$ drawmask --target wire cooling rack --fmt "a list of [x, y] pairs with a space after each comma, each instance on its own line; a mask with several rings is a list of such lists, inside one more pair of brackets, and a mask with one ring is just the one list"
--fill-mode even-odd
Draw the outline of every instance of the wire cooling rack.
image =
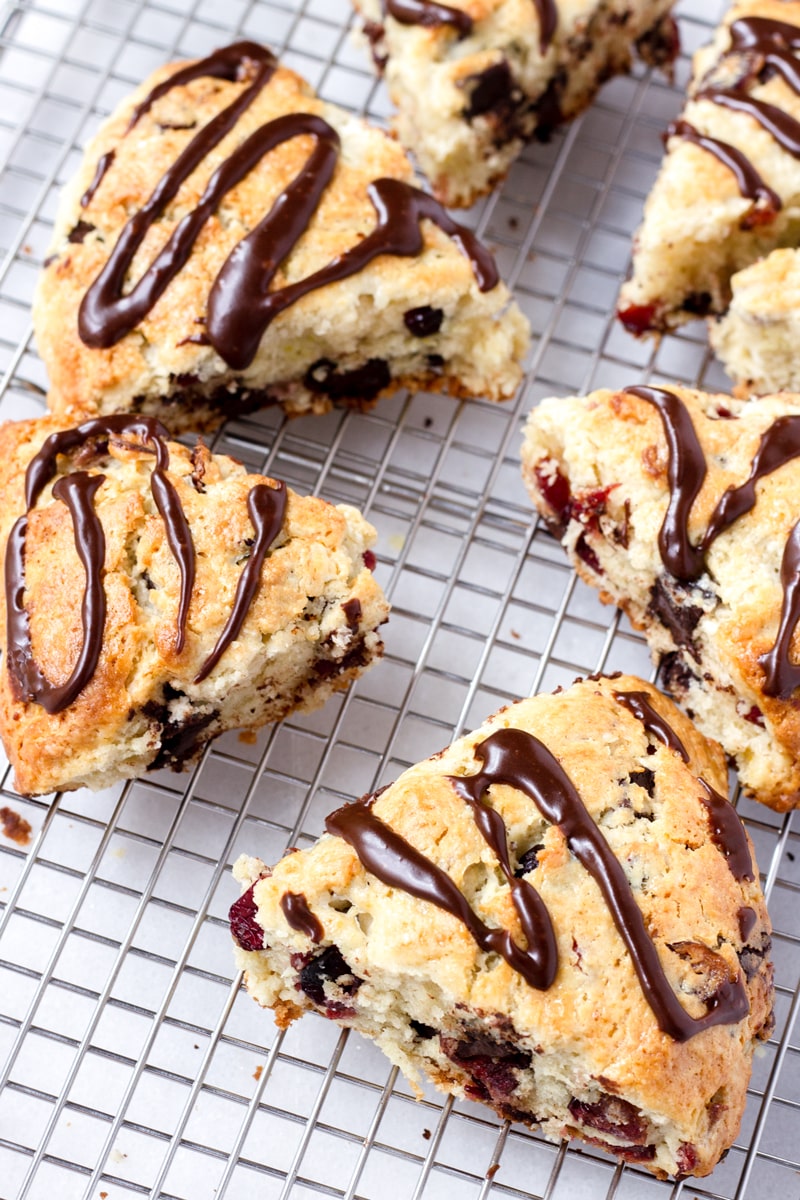
[[[420, 1104], [375, 1048], [312, 1015], [281, 1036], [235, 978], [225, 915], [236, 893], [228, 867], [242, 850], [274, 861], [288, 844], [306, 844], [319, 833], [325, 812], [383, 783], [507, 701], [605, 667], [651, 673], [643, 642], [573, 576], [554, 542], [532, 517], [517, 470], [520, 417], [542, 395], [661, 379], [725, 387], [698, 326], [664, 339], [658, 349], [632, 341], [610, 318], [641, 205], [660, 158], [659, 133], [678, 109], [689, 62], [682, 57], [674, 87], [642, 70], [606, 86], [596, 106], [547, 146], [529, 147], [499, 190], [469, 216], [494, 249], [536, 333], [525, 386], [516, 404], [463, 403], [426, 395], [395, 397], [367, 415], [337, 413], [287, 423], [274, 411], [227, 425], [216, 446], [304, 491], [358, 504], [379, 529], [377, 572], [394, 605], [384, 662], [321, 712], [263, 731], [252, 743], [232, 734], [217, 741], [190, 776], [158, 774], [123, 788], [29, 802], [16, 795], [5, 769], [0, 801], [33, 826], [28, 848], [0, 839], [0, 1198], [68, 1200], [139, 1196], [249, 1200], [329, 1196], [370, 1200], [474, 1200], [535, 1197], [541, 1200], [800, 1197], [800, 1035], [795, 1029], [800, 948], [800, 840], [796, 824], [745, 801], [739, 805], [756, 845], [776, 930], [777, 1022], [774, 1037], [756, 1060], [743, 1131], [727, 1158], [708, 1180], [663, 1185], [590, 1149], [551, 1145], [519, 1126], [505, 1126], [481, 1108], [428, 1091]], [[268, 42], [328, 98], [384, 121], [390, 108], [362, 50], [353, 44], [348, 0], [158, 0], [23, 0], [0, 8], [0, 235], [0, 416], [17, 419], [42, 411], [45, 376], [31, 344], [29, 306], [59, 191], [96, 124], [147, 72], [174, 56], [197, 56], [241, 34]], [[685, 56], [705, 39], [725, 6], [709, 0], [679, 2]]]

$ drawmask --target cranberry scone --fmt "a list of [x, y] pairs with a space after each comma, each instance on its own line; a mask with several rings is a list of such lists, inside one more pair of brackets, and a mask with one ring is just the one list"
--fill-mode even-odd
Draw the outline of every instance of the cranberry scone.
[[523, 474], [533, 501], [585, 580], [600, 590], [603, 600], [621, 605], [636, 627], [643, 629], [667, 689], [682, 703], [704, 733], [718, 740], [735, 763], [744, 787], [755, 798], [781, 811], [800, 804], [800, 628], [800, 588], [800, 397], [783, 394], [744, 401], [687, 389], [631, 386], [620, 391], [601, 390], [584, 397], [546, 400], [530, 414], [522, 455]]
[[317, 98], [304, 82], [259, 45], [242, 41], [202, 59], [161, 68], [118, 108], [87, 147], [82, 166], [64, 192], [34, 308], [35, 337], [51, 381], [50, 407], [64, 420], [125, 410], [155, 416], [176, 431], [211, 427], [227, 416], [266, 404], [281, 404], [290, 415], [326, 411], [335, 403], [363, 406], [403, 385], [501, 400], [514, 394], [528, 340], [528, 324], [501, 281], [493, 258], [468, 229], [456, 223], [432, 197], [415, 187], [412, 168], [402, 149], [384, 132]]
[[744, 1106], [754, 1044], [771, 1029], [772, 981], [769, 922], [748, 837], [727, 798], [724, 758], [665, 697], [639, 679], [619, 676], [578, 681], [569, 690], [511, 704], [445, 750], [406, 771], [392, 785], [332, 813], [317, 844], [287, 855], [272, 869], [245, 855], [234, 869], [244, 891], [230, 911], [237, 960], [253, 998], [273, 1010], [280, 1027], [311, 1010], [371, 1037], [416, 1086], [421, 1075], [453, 1095], [486, 1102], [501, 1116], [540, 1126], [548, 1138], [577, 1137], [662, 1176], [707, 1174], [736, 1136]]
[[383, 652], [378, 630], [389, 609], [372, 574], [374, 531], [355, 508], [296, 495], [281, 482], [246, 472], [242, 465], [197, 443], [193, 449], [167, 440], [167, 430], [153, 418], [117, 414], [65, 428], [53, 418], [5, 424], [0, 430], [0, 532], [5, 551], [0, 680], [0, 733], [20, 791], [32, 795], [84, 786], [99, 788], [162, 766], [177, 769], [197, 758], [206, 741], [231, 728], [254, 728], [292, 712], [311, 710], [356, 676]]
[[621, 289], [618, 308], [619, 319], [635, 334], [668, 330], [700, 315], [724, 313], [731, 298], [731, 276], [774, 249], [800, 244], [800, 4], [797, 0], [741, 0], [730, 7], [712, 42], [696, 53], [688, 101], [679, 119], [668, 128], [665, 159], [645, 207], [644, 218], [634, 242], [632, 277]]
[[731, 300], [725, 315], [709, 321], [709, 336], [713, 349], [736, 385], [735, 392], [741, 396], [770, 394], [781, 391], [800, 392], [800, 249], [785, 248], [775, 250], [764, 258], [735, 274], [731, 280]]
[[452, 0], [448, 5], [425, 0], [353, 0], [362, 15], [376, 65], [383, 72], [398, 113], [395, 124], [400, 140], [413, 152], [439, 200], [451, 206], [467, 206], [503, 178], [525, 142], [533, 137], [545, 140], [555, 126], [575, 116], [591, 102], [601, 84], [611, 76], [629, 69], [634, 45], [648, 62], [669, 65], [678, 50], [677, 28], [669, 13], [673, 0]]

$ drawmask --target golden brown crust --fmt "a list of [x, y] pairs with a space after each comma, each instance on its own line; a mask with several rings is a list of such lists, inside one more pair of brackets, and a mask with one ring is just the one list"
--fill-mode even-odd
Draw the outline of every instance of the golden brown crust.
[[[658, 549], [658, 537], [669, 499], [667, 444], [662, 422], [654, 406], [633, 395], [601, 390], [588, 396], [548, 400], [530, 414], [523, 454], [523, 474], [534, 502], [547, 519], [555, 518], [542, 486], [543, 473], [557, 469], [578, 499], [610, 488], [598, 511], [571, 519], [562, 539], [578, 572], [608, 601], [621, 605], [635, 625], [645, 631], [655, 656], [669, 655], [666, 682], [708, 735], [717, 738], [736, 762], [744, 786], [757, 799], [782, 812], [800, 803], [800, 716], [794, 700], [764, 694], [765, 672], [758, 659], [775, 645], [782, 604], [781, 560], [800, 506], [800, 462], [795, 458], [758, 482], [755, 507], [717, 537], [706, 554], [706, 572], [695, 584], [680, 586], [669, 580]], [[692, 508], [688, 527], [691, 542], [696, 545], [708, 525], [713, 509], [726, 489], [745, 482], [763, 432], [782, 416], [800, 415], [800, 399], [787, 393], [746, 402], [670, 385], [689, 413], [707, 463], [707, 477]], [[793, 661], [800, 659], [800, 632], [794, 630], [791, 653]], [[590, 548], [599, 571], [581, 546]]]
[[[534, 734], [555, 755], [621, 864], [671, 985], [690, 1014], [701, 1017], [720, 983], [746, 975], [750, 1012], [739, 1024], [714, 1026], [679, 1044], [660, 1029], [596, 882], [570, 851], [560, 827], [548, 824], [527, 794], [507, 784], [493, 784], [485, 802], [502, 815], [513, 865], [535, 846], [535, 867], [520, 867], [546, 904], [555, 928], [559, 966], [551, 988], [537, 991], [499, 955], [483, 953], [458, 918], [366, 872], [350, 844], [328, 834], [308, 850], [286, 856], [268, 873], [258, 860], [241, 860], [236, 875], [252, 891], [253, 919], [264, 932], [265, 950], [237, 949], [255, 999], [271, 1007], [304, 995], [329, 1015], [370, 1035], [412, 1077], [421, 1070], [446, 1090], [476, 1098], [478, 1079], [499, 1113], [541, 1123], [548, 1137], [573, 1130], [633, 1159], [632, 1136], [603, 1127], [602, 1111], [616, 1095], [647, 1117], [648, 1134], [637, 1146], [658, 1145], [636, 1160], [656, 1174], [707, 1173], [736, 1135], [745, 1099], [754, 1039], [768, 1032], [772, 1000], [768, 918], [754, 863], [752, 881], [738, 881], [712, 835], [699, 777], [721, 791], [727, 786], [724, 756], [666, 698], [638, 678], [619, 676], [580, 681], [565, 692], [512, 704], [438, 755], [409, 769], [371, 804], [372, 812], [446, 872], [485, 923], [508, 929], [519, 946], [526, 944], [517, 913], [494, 856], [449, 777], [475, 775], [479, 765], [474, 748], [494, 731], [511, 728]], [[690, 752], [689, 766], [616, 699], [617, 692], [643, 692]], [[280, 901], [289, 892], [301, 895], [324, 931], [318, 944], [289, 925]], [[348, 972], [343, 991], [326, 984], [321, 1004], [318, 961], [330, 945], [338, 948]], [[474, 1063], [476, 1052], [491, 1056], [494, 1045], [499, 1056], [493, 1070]], [[743, 938], [740, 913], [752, 908], [752, 927]], [[473, 1051], [457, 1051], [471, 1037]]]
[[[113, 114], [87, 148], [82, 167], [65, 190], [59, 210], [51, 253], [33, 307], [37, 342], [51, 379], [50, 407], [66, 421], [99, 411], [131, 410], [153, 412], [173, 429], [211, 427], [228, 413], [261, 403], [280, 403], [291, 413], [327, 411], [333, 397], [363, 405], [398, 387], [430, 380], [454, 392], [503, 399], [513, 394], [521, 375], [520, 361], [527, 344], [527, 324], [502, 283], [481, 293], [469, 260], [433, 222], [422, 221], [424, 252], [416, 257], [381, 256], [352, 277], [310, 292], [273, 320], [250, 367], [232, 370], [203, 338], [210, 287], [231, 252], [258, 223], [305, 166], [316, 139], [304, 133], [275, 147], [224, 197], [199, 234], [188, 262], [136, 328], [110, 349], [89, 348], [77, 333], [78, 310], [88, 287], [100, 272], [132, 213], [141, 208], [173, 162], [207, 123], [243, 92], [248, 83], [202, 77], [168, 91], [130, 128], [131, 113], [154, 86], [170, 78], [183, 63], [160, 68]], [[396, 141], [315, 96], [300, 77], [280, 66], [228, 135], [200, 163], [147, 234], [135, 256], [124, 289], [129, 292], [185, 215], [194, 210], [212, 173], [251, 133], [273, 120], [297, 112], [321, 117], [336, 129], [342, 145], [333, 176], [305, 233], [278, 269], [270, 290], [303, 279], [355, 245], [376, 226], [376, 213], [366, 188], [381, 176], [413, 183], [412, 167]], [[314, 363], [331, 362], [344, 374], [377, 359], [389, 362], [390, 383], [328, 393], [310, 388], [305, 377]], [[443, 309], [441, 331], [429, 337], [412, 336], [402, 320], [407, 309], [427, 304]], [[103, 154], [115, 155], [88, 205], [80, 204]], [[434, 371], [427, 360], [431, 354], [443, 360]]]
[[[138, 448], [131, 434], [81, 460], [81, 470], [105, 476], [93, 502], [105, 536], [103, 584], [107, 607], [100, 657], [92, 678], [66, 710], [49, 716], [40, 703], [20, 701], [10, 683], [5, 642], [5, 595], [0, 603], [4, 648], [0, 685], [0, 729], [21, 792], [33, 794], [82, 785], [99, 786], [139, 774], [152, 765], [176, 765], [196, 757], [207, 738], [237, 725], [255, 728], [296, 708], [315, 707], [331, 690], [345, 685], [382, 649], [375, 630], [389, 611], [363, 556], [375, 533], [355, 509], [289, 492], [284, 523], [262, 567], [259, 587], [240, 632], [203, 683], [194, 680], [227, 622], [255, 534], [246, 503], [255, 485], [269, 482], [229, 458], [169, 442], [168, 478], [174, 486], [194, 540], [196, 572], [183, 651], [176, 647], [180, 576], [150, 486], [153, 455]], [[48, 486], [29, 516], [25, 550], [25, 599], [34, 657], [50, 682], [60, 685], [69, 677], [82, 646], [81, 601], [87, 576], [77, 554], [70, 512]], [[0, 535], [4, 546], [13, 522], [24, 512], [24, 470], [47, 436], [62, 427], [54, 418], [6, 424], [0, 430]], [[182, 753], [181, 730], [198, 734]]]

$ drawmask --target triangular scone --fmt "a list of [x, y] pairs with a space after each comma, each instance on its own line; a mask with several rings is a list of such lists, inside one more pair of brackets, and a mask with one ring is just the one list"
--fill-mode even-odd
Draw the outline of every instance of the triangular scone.
[[745, 790], [779, 811], [800, 805], [800, 626], [800, 594], [796, 588], [800, 559], [800, 397], [785, 394], [742, 402], [725, 395], [710, 395], [677, 386], [666, 389], [634, 386], [620, 391], [598, 391], [586, 397], [546, 400], [530, 414], [522, 456], [524, 478], [535, 504], [560, 539], [581, 576], [600, 590], [603, 600], [619, 604], [646, 635], [656, 660], [661, 660], [664, 685], [679, 699], [704, 733], [719, 740], [736, 765]]
[[632, 278], [621, 289], [617, 313], [628, 329], [637, 334], [671, 329], [699, 315], [724, 312], [730, 299], [730, 276], [776, 247], [797, 245], [800, 240], [800, 2], [796, 0], [741, 0], [730, 7], [711, 44], [696, 53], [689, 99], [678, 121], [670, 127], [665, 159], [645, 207], [644, 219], [634, 241]]
[[260, 860], [243, 857], [234, 870], [245, 891], [230, 911], [237, 959], [254, 999], [273, 1009], [279, 1026], [313, 1010], [371, 1037], [415, 1084], [421, 1074], [447, 1092], [488, 1103], [503, 1117], [538, 1125], [549, 1138], [577, 1137], [660, 1175], [708, 1174], [736, 1135], [745, 1102], [754, 1042], [770, 1032], [772, 1001], [769, 921], [748, 839], [734, 809], [717, 793], [727, 785], [723, 757], [667, 699], [637, 678], [617, 676], [580, 681], [566, 691], [509, 705], [473, 733], [402, 774], [394, 784], [327, 817], [327, 833], [312, 847], [288, 854], [270, 871]]
[[195, 759], [208, 739], [235, 727], [255, 728], [297, 710], [314, 709], [383, 652], [378, 629], [389, 609], [371, 572], [374, 531], [355, 508], [296, 495], [279, 482], [249, 473], [232, 458], [165, 440], [166, 430], [151, 418], [116, 415], [65, 429], [52, 418], [5, 424], [0, 431], [0, 533], [5, 551], [5, 592], [0, 607], [2, 658], [0, 669], [0, 732], [21, 792], [32, 795], [87, 785], [96, 789], [159, 767], [179, 768]]
[[102, 125], [60, 203], [52, 246], [35, 299], [36, 342], [51, 377], [50, 407], [63, 418], [128, 410], [155, 415], [175, 430], [211, 427], [225, 417], [266, 404], [280, 404], [291, 414], [326, 411], [335, 402], [364, 406], [401, 385], [500, 399], [511, 397], [519, 381], [529, 330], [486, 249], [415, 185], [410, 163], [401, 148], [384, 132], [319, 99], [296, 74], [279, 66], [267, 49], [245, 41], [216, 52], [205, 59], [161, 68]]
[[709, 336], [713, 349], [736, 384], [736, 393], [745, 397], [753, 394], [762, 395], [781, 391], [800, 392], [800, 250], [785, 248], [775, 250], [765, 258], [737, 273], [731, 280], [731, 302], [724, 316], [709, 320]]
[[384, 71], [390, 95], [399, 110], [395, 125], [400, 139], [412, 151], [441, 201], [452, 206], [467, 206], [503, 178], [525, 142], [535, 136], [545, 140], [556, 125], [577, 115], [592, 101], [600, 85], [612, 75], [629, 70], [634, 44], [648, 62], [669, 65], [678, 49], [677, 29], [668, 14], [673, 0], [452, 0], [447, 6], [423, 0], [353, 0], [362, 14], [377, 66]]

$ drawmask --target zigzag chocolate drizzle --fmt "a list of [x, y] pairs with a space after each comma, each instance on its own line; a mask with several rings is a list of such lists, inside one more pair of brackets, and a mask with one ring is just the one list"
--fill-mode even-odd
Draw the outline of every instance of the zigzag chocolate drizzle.
[[[701, 88], [693, 98], [697, 100], [706, 100], [753, 117], [791, 156], [800, 157], [800, 123], [777, 106], [750, 96], [747, 91], [752, 82], [768, 70], [780, 75], [795, 93], [800, 94], [800, 65], [791, 53], [800, 47], [800, 28], [790, 23], [767, 18], [751, 17], [738, 19], [730, 25], [730, 46], [723, 56], [746, 55], [754, 60], [753, 70], [734, 88], [722, 88], [711, 85]], [[679, 121], [668, 129], [668, 136], [677, 136], [693, 142], [713, 154], [733, 172], [743, 196], [761, 204], [760, 221], [769, 220], [782, 206], [781, 199], [762, 179], [744, 153], [731, 145], [702, 135], [687, 121]]]
[[[707, 473], [707, 463], [688, 411], [676, 394], [665, 389], [635, 385], [622, 390], [653, 405], [659, 411], [669, 449], [668, 475], [670, 500], [659, 534], [658, 544], [663, 563], [676, 578], [688, 582], [698, 579], [706, 569], [706, 554], [715, 539], [756, 504], [756, 483], [800, 455], [800, 415], [789, 415], [778, 418], [762, 434], [748, 477], [741, 485], [727, 488], [715, 507], [705, 533], [696, 547], [690, 542], [688, 531], [688, 520], [693, 503], [701, 489]], [[790, 659], [791, 642], [800, 617], [800, 525], [799, 521], [791, 531], [783, 553], [781, 569], [783, 600], [778, 633], [774, 647], [758, 659], [765, 672], [764, 694], [787, 699], [800, 683], [800, 665], [793, 665]]]
[[[87, 576], [81, 608], [82, 642], [78, 660], [66, 683], [58, 686], [48, 682], [33, 656], [28, 613], [24, 604], [25, 582], [25, 548], [28, 518], [42, 491], [57, 473], [57, 458], [87, 444], [129, 437], [137, 439], [136, 449], [156, 455], [150, 483], [154, 500], [165, 527], [167, 542], [180, 571], [181, 584], [176, 623], [175, 650], [179, 655], [185, 646], [186, 627], [196, 573], [195, 551], [192, 535], [175, 486], [165, 474], [169, 465], [168, 430], [154, 418], [115, 414], [86, 421], [78, 427], [50, 434], [28, 466], [26, 474], [26, 513], [15, 522], [8, 539], [4, 566], [7, 603], [7, 667], [14, 697], [21, 702], [38, 702], [49, 714], [59, 713], [71, 705], [95, 674], [102, 649], [106, 610], [103, 580], [105, 541], [102, 526], [94, 510], [94, 498], [106, 476], [79, 471], [60, 477], [53, 486], [53, 496], [67, 504], [72, 518], [76, 549]], [[200, 682], [208, 675], [239, 631], [258, 588], [263, 560], [281, 527], [286, 503], [285, 483], [274, 488], [258, 483], [248, 495], [248, 510], [256, 533], [255, 544], [239, 580], [231, 616], [194, 682]]]
[[280, 266], [305, 231], [335, 171], [341, 142], [337, 133], [324, 119], [309, 113], [288, 114], [260, 126], [234, 150], [213, 173], [196, 208], [183, 217], [158, 255], [127, 294], [123, 290], [131, 264], [147, 233], [179, 191], [181, 185], [230, 130], [271, 77], [277, 64], [270, 52], [248, 41], [228, 47], [183, 69], [156, 87], [134, 111], [129, 131], [161, 94], [205, 74], [234, 80], [255, 63], [255, 75], [246, 90], [196, 134], [162, 178], [145, 204], [125, 225], [105, 265], [84, 296], [77, 319], [80, 337], [89, 347], [108, 349], [139, 324], [188, 260], [197, 237], [228, 191], [243, 179], [267, 153], [284, 142], [305, 134], [313, 136], [314, 146], [302, 170], [276, 200], [263, 220], [233, 248], [213, 283], [208, 302], [207, 337], [214, 349], [233, 369], [245, 369], [254, 359], [263, 333], [276, 316], [309, 292], [356, 274], [381, 254], [415, 257], [425, 248], [419, 223], [428, 218], [453, 239], [471, 263], [480, 290], [490, 291], [500, 279], [493, 258], [468, 229], [455, 222], [431, 196], [404, 182], [389, 178], [377, 179], [366, 189], [377, 216], [376, 227], [364, 239], [306, 278], [273, 291], [268, 290]]
[[[384, 0], [385, 11], [401, 24], [434, 27], [444, 25], [452, 25], [458, 32], [460, 39], [471, 33], [474, 25], [472, 17], [463, 10], [429, 0]], [[540, 28], [540, 52], [544, 55], [549, 47], [558, 24], [558, 12], [555, 0], [532, 0], [538, 15]]]
[[[448, 777], [459, 795], [470, 804], [480, 830], [492, 848], [507, 837], [499, 814], [482, 802], [492, 784], [504, 784], [524, 792], [536, 805], [545, 818], [560, 828], [571, 852], [596, 880], [631, 958], [643, 992], [661, 1030], [680, 1043], [712, 1026], [735, 1024], [747, 1017], [750, 1005], [741, 975], [725, 982], [712, 999], [707, 1014], [694, 1019], [684, 1009], [671, 988], [623, 870], [560, 763], [540, 740], [519, 729], [502, 729], [474, 747], [483, 769], [471, 777]], [[555, 942], [534, 946], [532, 922], [526, 929], [517, 892], [512, 896], [528, 940], [528, 951], [522, 952], [505, 930], [491, 930], [475, 915], [451, 877], [377, 817], [368, 803], [359, 802], [340, 809], [325, 820], [328, 832], [349, 842], [365, 868], [383, 882], [439, 906], [462, 922], [482, 949], [494, 949], [533, 986], [542, 989], [550, 985], [535, 981], [540, 976], [552, 979], [555, 975]], [[504, 870], [509, 851], [501, 846], [498, 857]]]

